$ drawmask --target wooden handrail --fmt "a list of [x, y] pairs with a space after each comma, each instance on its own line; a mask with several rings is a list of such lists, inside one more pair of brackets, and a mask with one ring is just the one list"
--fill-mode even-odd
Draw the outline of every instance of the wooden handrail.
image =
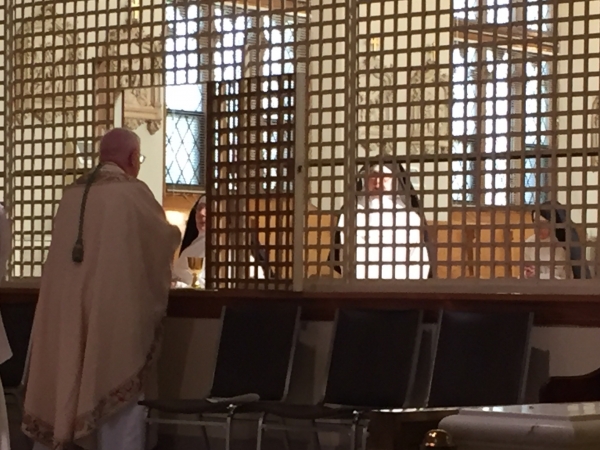
[[[418, 308], [434, 313], [440, 309], [484, 311], [533, 311], [535, 315], [535, 324], [543, 326], [575, 326], [600, 327], [600, 296], [590, 295], [505, 294], [501, 293], [478, 294], [462, 293], [376, 293], [352, 292], [348, 293], [320, 292], [242, 291], [200, 291], [188, 289], [171, 290], [169, 301], [168, 314], [172, 317], [197, 318], [215, 318], [220, 316], [221, 308], [225, 305], [244, 303], [289, 302], [303, 306], [304, 320], [332, 320], [336, 309], [342, 307], [387, 309]], [[38, 294], [38, 287], [0, 287], [0, 303], [36, 302]]]

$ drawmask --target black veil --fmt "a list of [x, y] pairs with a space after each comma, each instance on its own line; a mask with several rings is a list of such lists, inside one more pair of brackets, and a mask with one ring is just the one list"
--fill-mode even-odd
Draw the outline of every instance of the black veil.
[[[250, 233], [250, 240], [252, 247], [252, 255], [257, 261], [259, 265], [263, 270], [265, 276], [272, 280], [277, 278], [275, 271], [269, 266], [268, 255], [265, 246], [261, 245], [258, 238], [258, 234], [255, 230]], [[202, 196], [196, 202], [190, 212], [187, 221], [179, 255], [188, 247], [192, 244], [199, 234], [196, 224], [196, 213], [198, 205], [202, 203], [206, 204], [206, 197]]]
[[196, 224], [196, 211], [198, 206], [205, 197], [201, 196], [196, 202], [190, 212], [187, 221], [184, 233], [180, 250], [180, 254], [188, 247], [192, 244], [199, 234]]

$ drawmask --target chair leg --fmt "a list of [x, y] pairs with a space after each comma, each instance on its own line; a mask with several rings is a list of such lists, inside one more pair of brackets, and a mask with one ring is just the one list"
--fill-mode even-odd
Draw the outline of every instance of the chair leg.
[[321, 446], [316, 421], [313, 419], [311, 422], [313, 428], [313, 432], [312, 439], [313, 447], [317, 450], [321, 450]]
[[262, 413], [260, 417], [258, 422], [257, 437], [257, 445], [256, 450], [262, 450], [262, 444], [264, 432], [264, 423], [266, 414]]
[[[207, 427], [204, 425], [202, 425], [201, 428], [204, 442], [205, 446], [205, 450], [210, 450], [210, 442], [209, 437], [207, 431]], [[203, 420], [203, 416], [201, 413], [199, 416], [199, 420]]]
[[151, 433], [151, 428], [152, 424], [147, 420], [150, 419], [151, 414], [151, 410], [148, 408], [146, 408], [146, 413], [145, 434], [145, 440], [143, 448], [146, 450], [149, 449]]
[[369, 425], [370, 421], [366, 420], [362, 427], [362, 441], [361, 450], [366, 450], [367, 448], [367, 442], [369, 434]]
[[359, 439], [359, 424], [361, 416], [360, 412], [355, 411], [353, 417], [351, 428], [350, 443], [350, 450], [357, 450], [357, 447]]
[[289, 431], [286, 429], [287, 430], [283, 430], [284, 436], [284, 440], [285, 450], [291, 450], [291, 440], [289, 435]]
[[281, 421], [284, 429], [282, 431], [284, 434], [284, 446], [285, 450], [291, 450], [291, 442], [289, 434], [289, 430], [286, 427], [286, 422], [285, 418], [281, 418]]
[[235, 411], [235, 405], [230, 405], [228, 408], [228, 412], [226, 422], [226, 435], [225, 450], [231, 450], [232, 427], [233, 423], [233, 418]]

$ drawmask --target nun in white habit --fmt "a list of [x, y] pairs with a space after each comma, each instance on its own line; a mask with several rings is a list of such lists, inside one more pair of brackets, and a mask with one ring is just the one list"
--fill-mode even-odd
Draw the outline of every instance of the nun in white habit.
[[[430, 269], [428, 253], [422, 239], [422, 222], [419, 214], [407, 208], [405, 202], [398, 196], [393, 193], [394, 178], [392, 170], [385, 165], [378, 164], [371, 167], [366, 176], [365, 191], [357, 198], [356, 217], [354, 227], [356, 234], [355, 243], [356, 279], [374, 279], [389, 280], [424, 279], [428, 278]], [[341, 243], [345, 241], [343, 234], [344, 218], [342, 213], [337, 226], [342, 230]]]
[[[3, 207], [0, 203], [0, 285], [6, 273], [8, 260], [11, 252], [11, 243], [12, 239], [10, 222], [6, 215]], [[4, 390], [0, 382], [0, 450], [10, 450], [10, 444], [9, 428], [8, 424], [6, 406], [4, 399]], [[1, 317], [0, 318], [0, 365], [12, 357], [12, 352], [9, 344]]]
[[[181, 246], [179, 258], [176, 261], [173, 268], [173, 281], [177, 287], [187, 287], [192, 285], [193, 275], [189, 268], [187, 257], [192, 257], [205, 258], [206, 234], [206, 197], [202, 196], [196, 203], [190, 212]], [[199, 276], [198, 282], [201, 289], [205, 288], [205, 269], [206, 265], [205, 263]]]

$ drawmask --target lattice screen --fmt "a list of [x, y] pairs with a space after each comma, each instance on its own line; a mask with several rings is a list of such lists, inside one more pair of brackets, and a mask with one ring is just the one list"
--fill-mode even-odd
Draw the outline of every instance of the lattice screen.
[[[203, 164], [207, 164], [212, 249], [209, 255], [209, 280], [218, 288], [417, 290], [483, 289], [481, 279], [510, 290], [545, 289], [596, 289], [596, 240], [598, 233], [598, 154], [600, 142], [600, 0], [441, 0], [437, 2], [384, 0], [255, 0], [203, 3], [196, 0], [74, 1], [54, 2], [7, 0], [0, 16], [5, 74], [4, 139], [0, 144], [3, 195], [15, 222], [15, 252], [12, 263], [12, 277], [38, 276], [49, 242], [52, 220], [64, 185], [93, 165], [93, 144], [110, 126], [147, 124], [150, 132], [164, 128], [164, 105], [181, 104], [192, 90], [195, 97], [179, 110], [199, 121], [195, 132], [168, 151], [173, 184], [200, 184]], [[263, 201], [265, 218], [250, 226], [246, 219]], [[249, 135], [256, 135], [254, 156], [247, 155]], [[286, 106], [285, 102], [262, 104], [262, 99], [295, 99]], [[221, 219], [235, 217], [223, 230]]]
[[[295, 151], [297, 123], [305, 118], [297, 99], [304, 93], [297, 82], [298, 75], [287, 75], [244, 78], [238, 80], [209, 83], [208, 104], [209, 136], [213, 136], [208, 157], [208, 209], [211, 213], [207, 229], [208, 236], [207, 253], [214, 257], [207, 274], [207, 287], [216, 289], [229, 287], [246, 288], [291, 289], [293, 280], [294, 232], [302, 234], [302, 220], [294, 223], [294, 196], [296, 166]], [[297, 212], [300, 218], [303, 211], [301, 207]]]
[[6, 85], [10, 101], [3, 110], [7, 128], [5, 143], [6, 149], [5, 197], [14, 225], [14, 252], [12, 262], [12, 277], [39, 277], [50, 241], [53, 219], [65, 185], [94, 166], [94, 144], [105, 130], [115, 125], [115, 120], [123, 122], [123, 117], [116, 118], [113, 110], [120, 91], [130, 87], [124, 98], [135, 94], [140, 111], [151, 99], [142, 86], [162, 86], [162, 46], [164, 41], [163, 2], [133, 9], [128, 6], [120, 8], [118, 2], [103, 1], [95, 2], [80, 1], [58, 2], [21, 1], [6, 1], [7, 23], [4, 28], [7, 59]]
[[[5, 4], [4, 0], [0, 0], [0, 111], [6, 111], [6, 91], [5, 86], [7, 81], [6, 74], [6, 66], [7, 62], [6, 53], [6, 21]], [[0, 202], [6, 201], [6, 176], [7, 154], [5, 150], [6, 128], [6, 114], [0, 114]]]
[[[488, 284], [502, 290], [567, 289], [563, 278], [590, 278], [595, 275], [598, 220], [597, 125], [595, 103], [600, 87], [600, 1], [491, 0], [460, 0], [436, 2], [356, 1], [330, 0], [311, 7], [311, 26], [309, 30], [309, 97], [308, 144], [309, 148], [308, 201], [317, 208], [307, 215], [308, 236], [304, 261], [308, 289], [423, 290], [483, 289], [474, 279], [498, 279]], [[526, 283], [527, 279], [551, 279], [546, 283]], [[576, 281], [582, 289], [594, 282]]]

